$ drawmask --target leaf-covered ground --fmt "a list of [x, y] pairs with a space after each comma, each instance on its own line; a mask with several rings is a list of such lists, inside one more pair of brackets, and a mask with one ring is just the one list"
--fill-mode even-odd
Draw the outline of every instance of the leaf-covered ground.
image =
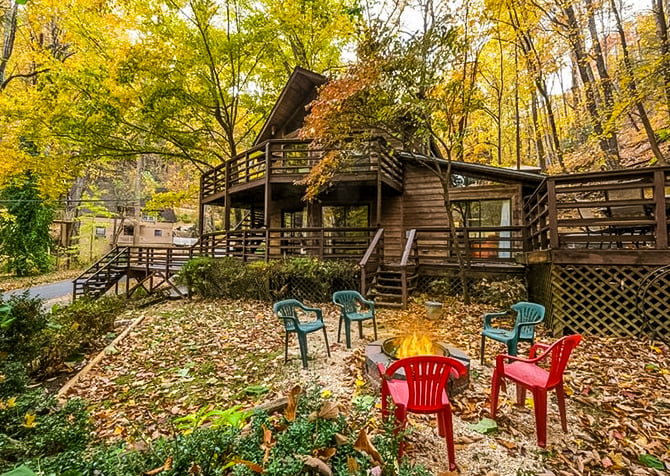
[[[501, 345], [488, 340], [485, 365], [479, 365], [481, 314], [489, 309], [482, 306], [465, 306], [457, 301], [446, 303], [442, 320], [427, 321], [423, 307], [415, 304], [408, 311], [378, 310], [379, 338], [420, 330], [464, 350], [472, 357], [470, 389], [455, 398], [456, 461], [463, 475], [571, 474], [665, 474], [670, 465], [670, 350], [665, 344], [644, 340], [586, 337], [573, 355], [566, 376], [568, 399], [568, 434], [562, 433], [555, 399], [551, 398], [548, 413], [548, 448], [537, 447], [531, 399], [523, 409], [514, 406], [514, 388], [510, 385], [501, 399], [497, 433], [481, 434], [469, 426], [489, 416], [490, 381], [495, 354], [505, 350]], [[145, 319], [69, 392], [88, 399], [99, 439], [124, 439], [141, 448], [148, 439], [174, 434], [174, 419], [207, 407], [224, 409], [241, 402], [247, 408], [285, 395], [294, 383], [316, 380], [333, 392], [345, 410], [354, 394], [358, 377], [364, 375], [364, 344], [372, 338], [372, 328], [364, 327], [365, 340], [353, 337], [353, 350], [336, 343], [338, 314], [332, 305], [323, 305], [332, 356], [327, 359], [322, 334], [309, 335], [310, 369], [302, 370], [295, 340], [289, 342], [289, 363], [284, 365], [283, 332], [268, 303], [223, 300], [170, 302], [134, 313], [133, 318], [145, 313]], [[443, 440], [436, 435], [435, 423], [423, 416], [409, 417], [413, 431], [409, 436], [409, 456], [438, 474], [446, 471], [446, 450]], [[540, 326], [540, 341], [551, 341]]]

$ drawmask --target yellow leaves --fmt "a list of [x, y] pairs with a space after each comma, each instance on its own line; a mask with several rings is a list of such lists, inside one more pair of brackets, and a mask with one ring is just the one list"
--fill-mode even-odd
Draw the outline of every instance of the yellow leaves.
[[36, 414], [34, 413], [30, 413], [30, 412], [25, 414], [25, 420], [23, 426], [26, 428], [35, 428], [37, 424], [36, 419]]
[[16, 405], [16, 397], [10, 397], [5, 404], [8, 409], [14, 408]]
[[321, 393], [321, 398], [325, 399], [329, 399], [332, 395], [332, 392], [328, 389], [324, 389]]

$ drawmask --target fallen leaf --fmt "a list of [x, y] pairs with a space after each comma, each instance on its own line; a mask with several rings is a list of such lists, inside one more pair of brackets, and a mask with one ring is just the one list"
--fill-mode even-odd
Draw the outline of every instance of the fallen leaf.
[[313, 456], [317, 457], [323, 461], [327, 461], [331, 458], [336, 454], [336, 449], [334, 448], [321, 448], [313, 451]]
[[304, 465], [310, 469], [318, 471], [318, 473], [324, 476], [332, 476], [332, 471], [326, 463], [320, 459], [310, 456], [305, 459]]
[[291, 422], [295, 420], [296, 414], [297, 409], [298, 397], [301, 392], [301, 388], [299, 385], [295, 385], [290, 391], [288, 395], [288, 403], [285, 412], [285, 417], [287, 421]]
[[163, 465], [147, 472], [143, 473], [146, 476], [153, 476], [160, 473], [161, 472], [170, 470], [172, 466], [173, 459], [172, 457], [168, 457], [165, 461]]
[[351, 456], [347, 456], [347, 467], [350, 474], [355, 474], [359, 472], [360, 468], [360, 467], [356, 459]]
[[354, 448], [358, 451], [363, 452], [370, 456], [375, 463], [382, 464], [382, 459], [378, 451], [375, 449], [370, 440], [365, 429], [364, 428], [359, 431], [357, 440], [354, 444]]
[[336, 402], [330, 401], [325, 401], [318, 413], [318, 417], [328, 420], [336, 419], [339, 414], [339, 410]]

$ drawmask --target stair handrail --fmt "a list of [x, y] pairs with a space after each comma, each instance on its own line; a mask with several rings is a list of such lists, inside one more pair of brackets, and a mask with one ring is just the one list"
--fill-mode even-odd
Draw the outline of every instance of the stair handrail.
[[[120, 256], [125, 253], [129, 253], [129, 247], [120, 248], [116, 246], [105, 255], [92, 265], [85, 271], [73, 280], [73, 290], [72, 301], [76, 300], [77, 294], [77, 283], [81, 284], [83, 290], [90, 281], [117, 261]], [[85, 277], [85, 274], [95, 269], [93, 273]], [[114, 256], [110, 255], [114, 254]]]
[[[366, 251], [360, 261], [359, 265], [361, 272], [361, 294], [366, 295], [367, 289], [367, 266], [371, 258], [382, 241], [383, 240], [384, 228], [379, 228], [370, 243]], [[383, 247], [380, 249], [383, 254]]]
[[407, 269], [410, 253], [411, 255], [413, 249], [416, 250], [415, 244], [416, 234], [416, 229], [407, 230], [406, 237], [407, 238], [400, 263], [402, 298], [402, 303], [403, 309], [406, 309], [408, 301]]
[[94, 268], [101, 264], [101, 263], [111, 255], [117, 253], [118, 245], [114, 245], [112, 249], [107, 253], [100, 258], [96, 262], [91, 265], [78, 276], [72, 281], [76, 281], [83, 277]]

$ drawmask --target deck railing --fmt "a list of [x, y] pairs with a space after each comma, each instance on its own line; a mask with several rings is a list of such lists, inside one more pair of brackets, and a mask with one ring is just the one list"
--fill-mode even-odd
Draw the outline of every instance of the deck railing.
[[[273, 139], [262, 143], [236, 156], [202, 175], [201, 180], [201, 194], [203, 199], [226, 191], [237, 186], [257, 182], [265, 179], [269, 169], [270, 179], [293, 181], [307, 174], [321, 159], [327, 151], [309, 146], [312, 141], [292, 139]], [[398, 187], [402, 187], [402, 166], [399, 160], [390, 153], [391, 149], [383, 139], [373, 139], [356, 148], [346, 151], [345, 166], [340, 174], [357, 176], [380, 173], [384, 179]]]
[[438, 266], [458, 263], [457, 251], [459, 249], [467, 266], [495, 263], [506, 264], [516, 263], [516, 255], [523, 251], [524, 233], [524, 226], [493, 226], [491, 227], [459, 227], [455, 229], [459, 239], [454, 242], [450, 229], [446, 227], [424, 227], [416, 228], [415, 240], [417, 251], [417, 261], [420, 266]]
[[339, 259], [359, 261], [367, 249], [377, 229], [369, 227], [359, 228], [333, 228], [313, 227], [311, 228], [281, 228], [236, 230], [227, 232], [223, 231], [202, 235], [200, 242], [200, 253], [207, 256], [218, 257], [230, 256], [246, 261], [267, 260], [285, 257], [310, 256], [326, 259]]
[[633, 248], [668, 249], [668, 210], [670, 206], [670, 167], [614, 171], [598, 174], [579, 174], [564, 176], [549, 177], [543, 186], [526, 200], [524, 208], [528, 230], [526, 246], [528, 250], [565, 249], [610, 249]]

